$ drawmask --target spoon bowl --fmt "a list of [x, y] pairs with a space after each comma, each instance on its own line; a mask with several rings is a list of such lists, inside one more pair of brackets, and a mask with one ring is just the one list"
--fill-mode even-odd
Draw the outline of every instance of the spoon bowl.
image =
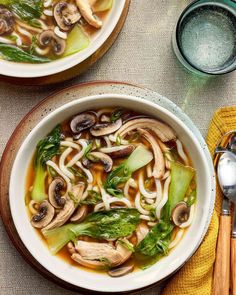
[[220, 157], [218, 164], [217, 172], [218, 176], [219, 183], [223, 193], [229, 200], [235, 203], [236, 203], [236, 156], [233, 152], [229, 151], [225, 151]]

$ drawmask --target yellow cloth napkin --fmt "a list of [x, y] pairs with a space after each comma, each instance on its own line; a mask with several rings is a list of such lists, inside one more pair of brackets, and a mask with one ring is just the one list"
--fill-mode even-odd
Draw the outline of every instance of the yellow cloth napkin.
[[[207, 233], [201, 245], [197, 251], [192, 257], [170, 281], [161, 295], [210, 295], [212, 292], [213, 266], [214, 266], [215, 254], [218, 230], [218, 218], [220, 213], [222, 197], [219, 186], [217, 184], [216, 193], [216, 201], [214, 213]], [[225, 133], [232, 130], [236, 130], [236, 107], [227, 107], [219, 109], [215, 112], [208, 131], [207, 140], [206, 140], [212, 156], [216, 145]]]

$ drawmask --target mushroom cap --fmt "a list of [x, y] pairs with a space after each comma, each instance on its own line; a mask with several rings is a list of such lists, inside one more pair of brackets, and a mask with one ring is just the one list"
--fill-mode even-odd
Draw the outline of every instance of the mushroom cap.
[[[63, 208], [56, 216], [52, 221], [52, 222], [47, 225], [46, 230], [51, 229], [59, 227], [68, 221], [70, 217], [71, 217], [75, 210], [75, 200], [73, 200], [67, 195], [65, 206]], [[84, 183], [79, 183], [79, 184], [75, 186], [72, 188], [72, 192], [75, 198], [78, 203], [81, 198], [84, 190]]]
[[94, 125], [95, 123], [96, 125], [97, 118], [96, 114], [93, 112], [85, 112], [76, 116], [71, 120], [70, 127], [72, 131], [72, 132], [76, 134], [81, 132], [84, 130], [88, 129]]
[[44, 47], [51, 46], [54, 53], [54, 54], [58, 55], [62, 55], [64, 53], [66, 46], [66, 41], [61, 38], [60, 38], [57, 36], [55, 34], [52, 30], [45, 30], [47, 31], [43, 31], [39, 36], [39, 44]]
[[113, 164], [113, 162], [110, 156], [108, 156], [108, 155], [101, 152], [92, 152], [89, 154], [91, 157], [91, 161], [93, 161], [93, 157], [97, 160], [101, 161], [103, 163], [104, 167], [104, 171], [106, 172], [110, 172], [112, 168]]
[[173, 223], [177, 226], [179, 226], [187, 221], [189, 217], [190, 211], [190, 209], [185, 202], [180, 202], [174, 207], [171, 214]]
[[89, 0], [76, 0], [76, 4], [78, 7], [81, 14], [88, 23], [92, 26], [98, 29], [102, 27], [102, 21], [95, 17], [93, 14], [92, 8]]
[[80, 14], [76, 5], [68, 3], [64, 1], [60, 1], [54, 6], [54, 10], [53, 12], [55, 20], [57, 24], [60, 28], [61, 29], [65, 31], [69, 31], [76, 22], [78, 22], [81, 17], [81, 14]]
[[61, 196], [61, 191], [64, 187], [64, 182], [60, 177], [56, 177], [51, 183], [49, 187], [48, 194], [50, 203], [56, 208], [60, 208], [64, 207], [66, 200], [64, 196]]
[[5, 6], [4, 5], [0, 5], [0, 36], [5, 34], [7, 35], [13, 32], [15, 22], [13, 13]]
[[122, 145], [118, 146], [108, 147], [100, 148], [99, 151], [106, 154], [108, 154], [111, 158], [115, 159], [118, 158], [122, 158], [130, 155], [133, 151], [135, 147], [132, 145]]
[[73, 222], [79, 223], [83, 221], [86, 216], [88, 212], [88, 207], [87, 205], [83, 205], [79, 207], [78, 207], [74, 214], [73, 215], [70, 220]]
[[114, 268], [108, 271], [108, 274], [112, 277], [120, 277], [125, 275], [133, 271], [134, 267], [134, 265], [128, 265], [130, 266], [126, 266], [115, 268]]
[[43, 228], [49, 224], [53, 218], [54, 217], [54, 213], [55, 211], [53, 206], [46, 200], [44, 200], [39, 206], [39, 210], [37, 214], [32, 217], [31, 222], [32, 226], [36, 227], [37, 228]]
[[93, 136], [98, 137], [110, 134], [115, 132], [120, 129], [120, 128], [122, 125], [122, 119], [119, 119], [114, 122], [110, 123], [108, 123], [98, 124], [90, 128], [90, 132]]

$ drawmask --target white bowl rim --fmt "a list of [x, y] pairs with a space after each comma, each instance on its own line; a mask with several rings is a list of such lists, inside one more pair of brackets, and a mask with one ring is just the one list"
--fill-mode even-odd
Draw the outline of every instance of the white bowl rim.
[[[79, 64], [85, 60], [98, 50], [105, 42], [109, 37], [115, 28], [121, 16], [125, 6], [126, 0], [113, 0], [113, 6], [112, 11], [109, 12], [108, 19], [106, 19], [103, 27], [99, 33], [98, 31], [98, 37], [96, 40], [92, 39], [89, 46], [85, 49], [79, 52], [73, 54], [48, 63], [38, 64], [24, 63], [20, 63], [8, 61], [0, 59], [0, 74], [11, 77], [22, 78], [34, 78], [47, 76], [55, 74], [62, 72]], [[111, 25], [109, 26], [106, 24], [107, 20]]]
[[204, 222], [197, 235], [197, 242], [189, 247], [183, 255], [177, 264], [173, 263], [171, 269], [162, 273], [158, 280], [155, 279], [151, 281], [146, 278], [145, 283], [136, 283], [136, 286], [120, 286], [119, 290], [112, 290], [106, 286], [102, 289], [92, 287], [85, 283], [84, 285], [79, 285], [73, 280], [63, 278], [63, 276], [55, 270], [49, 267], [38, 257], [37, 253], [32, 253], [29, 242], [20, 229], [20, 225], [17, 221], [16, 208], [14, 201], [12, 184], [13, 185], [14, 174], [16, 173], [16, 164], [19, 160], [21, 154], [27, 146], [28, 143], [36, 130], [40, 129], [44, 124], [46, 122], [63, 111], [66, 108], [79, 104], [82, 102], [89, 102], [95, 99], [110, 98], [118, 98], [135, 102], [139, 101], [141, 103], [146, 104], [160, 111], [178, 123], [191, 138], [198, 148], [198, 150], [203, 158], [206, 159], [204, 163], [204, 168], [210, 180], [212, 176], [212, 168], [209, 164], [199, 142], [193, 133], [178, 117], [168, 110], [161, 106], [153, 102], [142, 99], [142, 98], [131, 95], [117, 94], [103, 94], [101, 95], [94, 95], [76, 99], [59, 107], [42, 119], [32, 130], [24, 140], [18, 152], [13, 165], [10, 180], [9, 198], [12, 217], [18, 233], [22, 241], [28, 250], [41, 265], [53, 274], [63, 280], [73, 285], [90, 290], [101, 292], [123, 292], [135, 290], [149, 286], [166, 278], [181, 267], [195, 252], [201, 243], [208, 228], [213, 210], [214, 199], [212, 197], [212, 192], [214, 189], [214, 184], [209, 181], [208, 185], [208, 189], [210, 197], [206, 199], [206, 203], [203, 205], [208, 213], [204, 215]]

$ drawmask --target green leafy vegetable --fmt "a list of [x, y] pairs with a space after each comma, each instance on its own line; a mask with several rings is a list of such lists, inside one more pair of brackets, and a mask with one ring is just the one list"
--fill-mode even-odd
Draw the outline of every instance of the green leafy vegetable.
[[80, 51], [88, 47], [90, 43], [88, 36], [85, 34], [81, 27], [77, 25], [77, 26], [74, 27], [68, 35], [67, 42], [67, 46], [63, 56], [68, 56]]
[[9, 61], [21, 62], [32, 63], [43, 63], [50, 62], [50, 59], [43, 57], [39, 57], [26, 52], [19, 48], [18, 47], [7, 44], [0, 43], [0, 56], [5, 59]]
[[82, 179], [86, 179], [86, 176], [78, 171], [78, 170], [73, 167], [68, 167], [67, 169], [77, 177]]
[[113, 111], [111, 115], [111, 119], [110, 117], [111, 122], [115, 122], [116, 121], [120, 118], [121, 118], [121, 117], [123, 113], [123, 109], [117, 109]]
[[29, 50], [30, 54], [34, 54], [35, 53], [35, 49], [37, 45], [38, 41], [37, 37], [34, 35], [33, 36], [31, 42], [30, 49]]
[[188, 198], [187, 202], [186, 202], [188, 207], [190, 207], [196, 202], [196, 198], [197, 194], [196, 190], [193, 190], [193, 192], [192, 190], [188, 196]]
[[72, 192], [68, 192], [68, 195], [70, 199], [74, 202], [74, 206], [77, 207], [79, 203], [79, 201], [78, 200]]
[[35, 160], [35, 177], [33, 185], [33, 188], [31, 196], [34, 201], [40, 202], [47, 198], [47, 196], [45, 193], [45, 184], [46, 170], [45, 165], [48, 160], [49, 160], [58, 153], [60, 145], [60, 126], [56, 126], [50, 134], [39, 142], [37, 146]]
[[153, 156], [151, 152], [147, 150], [144, 146], [138, 146], [131, 154], [128, 159], [119, 166], [112, 171], [108, 176], [104, 185], [104, 187], [107, 191], [109, 193], [114, 196], [118, 197], [122, 195], [122, 191], [118, 188], [118, 185], [123, 183], [125, 182], [131, 177], [132, 173], [144, 166], [148, 164], [153, 158]]
[[80, 204], [87, 205], [94, 205], [101, 201], [102, 200], [102, 196], [97, 192], [93, 190], [88, 190], [88, 195], [86, 199], [80, 202]]
[[43, 9], [43, 1], [41, 0], [19, 0], [21, 1], [15, 0], [10, 0], [8, 4], [9, 5], [11, 10], [21, 19], [28, 22], [29, 23], [34, 26], [39, 26], [39, 22], [36, 20], [41, 17]]
[[189, 188], [191, 182], [195, 174], [195, 170], [194, 169], [172, 161], [171, 166], [171, 182], [169, 190], [168, 200], [162, 211], [161, 218], [160, 222], [152, 228], [145, 238], [137, 245], [136, 249], [137, 253], [150, 257], [156, 257], [154, 261], [162, 256], [167, 254], [171, 236], [174, 226], [171, 222], [170, 218], [172, 209], [181, 201], [183, 200]]
[[92, 149], [93, 145], [93, 144], [91, 141], [86, 148], [84, 152], [84, 157], [88, 158], [89, 160], [89, 154]]
[[164, 207], [162, 211], [162, 213], [161, 218], [166, 221], [169, 221], [171, 216], [171, 212], [176, 205], [183, 200], [189, 187], [192, 180], [195, 174], [195, 170], [192, 168], [181, 164], [176, 162], [171, 162], [171, 182], [169, 190], [169, 194], [168, 201]]
[[121, 239], [117, 241], [119, 242], [118, 243], [124, 247], [126, 248], [133, 253], [135, 252], [135, 250], [133, 244], [131, 243], [126, 239]]
[[56, 171], [50, 166], [47, 166], [47, 171], [49, 175], [53, 178], [57, 176], [58, 175]]
[[15, 35], [12, 35], [4, 37], [8, 39], [14, 41], [15, 41], [19, 38]]
[[173, 225], [169, 223], [166, 223], [162, 221], [159, 222], [159, 223], [152, 228], [146, 236], [137, 246], [135, 250], [143, 255], [148, 256], [153, 256], [159, 254], [161, 254], [166, 255], [168, 252], [168, 248], [170, 239], [170, 235], [173, 229]]
[[133, 232], [140, 221], [140, 216], [139, 212], [135, 209], [125, 208], [121, 208], [117, 209], [113, 209], [109, 211], [104, 211], [96, 212], [89, 214], [83, 222], [79, 224], [68, 224], [58, 228], [50, 230], [41, 230], [46, 240], [50, 250], [54, 255], [64, 246], [71, 240], [73, 241], [79, 236], [83, 235], [98, 239], [115, 239], [127, 236]]

